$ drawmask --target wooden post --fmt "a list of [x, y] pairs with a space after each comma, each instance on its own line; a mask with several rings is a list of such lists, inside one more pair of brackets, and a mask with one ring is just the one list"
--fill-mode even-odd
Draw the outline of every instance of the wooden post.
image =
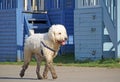
[[27, 11], [28, 9], [28, 0], [25, 0], [24, 3], [24, 10]]
[[33, 0], [32, 6], [32, 10], [37, 10], [36, 0]]
[[118, 51], [117, 54], [119, 59], [120, 57], [120, 0], [117, 0], [117, 19], [118, 17], [117, 22], [117, 38], [118, 44], [117, 49], [118, 47]]

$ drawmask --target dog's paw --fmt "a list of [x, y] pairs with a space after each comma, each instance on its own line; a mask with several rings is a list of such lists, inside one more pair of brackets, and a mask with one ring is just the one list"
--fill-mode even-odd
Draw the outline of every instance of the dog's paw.
[[43, 79], [48, 79], [48, 76], [43, 75]]
[[19, 72], [21, 73], [19, 74], [21, 78], [25, 75], [24, 74], [23, 72]]
[[40, 80], [44, 79], [42, 77], [38, 77], [39, 81]]
[[53, 76], [53, 79], [57, 79], [58, 77], [57, 76]]
[[42, 76], [38, 74], [37, 77], [37, 79], [42, 80], [44, 78]]

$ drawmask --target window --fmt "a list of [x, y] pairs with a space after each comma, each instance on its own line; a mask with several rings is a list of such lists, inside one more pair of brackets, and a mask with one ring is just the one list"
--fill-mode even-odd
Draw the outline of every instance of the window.
[[9, 0], [6, 2], [7, 6], [6, 4], [7, 8], [6, 6], [7, 9], [12, 8], [12, 5], [11, 0]]
[[44, 10], [44, 0], [38, 0], [38, 10]]
[[2, 9], [2, 1], [0, 1], [0, 9]]
[[73, 40], [73, 35], [69, 35], [68, 44], [73, 44], [74, 43]]
[[60, 8], [60, 0], [52, 0], [51, 2], [52, 4], [51, 3], [51, 8]]
[[2, 9], [6, 9], [6, 0], [3, 0], [2, 3]]
[[73, 4], [71, 3], [73, 3], [72, 0], [66, 0], [66, 6], [67, 8], [71, 8]]
[[17, 1], [15, 0], [11, 0], [11, 2], [12, 8], [16, 8], [17, 6]]

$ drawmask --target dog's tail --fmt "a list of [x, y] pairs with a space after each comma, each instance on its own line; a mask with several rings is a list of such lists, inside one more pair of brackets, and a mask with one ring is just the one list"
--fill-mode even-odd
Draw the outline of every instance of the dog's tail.
[[29, 35], [32, 36], [30, 35], [34, 35], [34, 30], [32, 29], [29, 30]]

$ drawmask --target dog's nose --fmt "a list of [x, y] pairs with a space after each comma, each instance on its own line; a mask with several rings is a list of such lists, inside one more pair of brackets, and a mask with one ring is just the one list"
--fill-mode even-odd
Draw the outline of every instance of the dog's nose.
[[67, 37], [64, 39], [67, 40]]

